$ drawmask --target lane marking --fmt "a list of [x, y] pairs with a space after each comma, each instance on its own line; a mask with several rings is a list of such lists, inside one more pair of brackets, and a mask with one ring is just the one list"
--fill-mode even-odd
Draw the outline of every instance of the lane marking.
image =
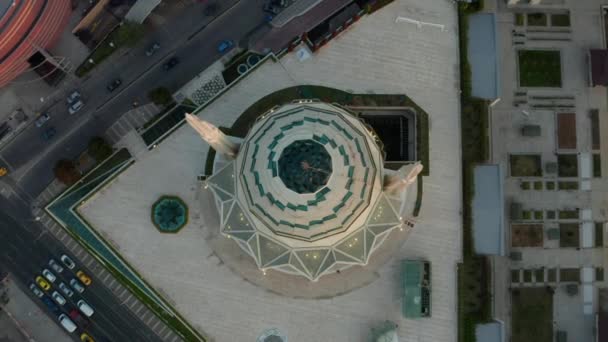
[[139, 315], [140, 311], [142, 311], [145, 307], [146, 306], [140, 303], [140, 305], [139, 310], [138, 308], [136, 312], [135, 310], [135, 314], [138, 315]]
[[150, 326], [150, 322], [155, 318], [155, 316], [153, 313], [150, 318], [147, 320], [145, 324], [148, 326]]
[[158, 319], [155, 325], [154, 323], [154, 327], [153, 325], [152, 330], [157, 331], [155, 330], [156, 328], [161, 322], [160, 320], [159, 320]]

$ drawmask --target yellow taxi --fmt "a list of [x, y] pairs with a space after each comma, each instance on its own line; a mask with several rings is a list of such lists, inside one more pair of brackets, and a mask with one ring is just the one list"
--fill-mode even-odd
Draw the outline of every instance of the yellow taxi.
[[91, 336], [86, 333], [82, 333], [80, 337], [80, 340], [84, 342], [94, 342], [94, 340]]
[[39, 276], [37, 276], [35, 280], [36, 280], [36, 282], [44, 291], [48, 291], [50, 289], [50, 285], [43, 277]]
[[90, 277], [83, 272], [83, 271], [80, 270], [76, 273], [80, 281], [84, 284], [88, 286], [91, 285], [92, 281]]

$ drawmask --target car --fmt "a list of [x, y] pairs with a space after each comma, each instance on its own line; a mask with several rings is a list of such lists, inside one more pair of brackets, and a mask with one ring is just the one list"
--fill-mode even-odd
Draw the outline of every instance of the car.
[[51, 298], [47, 296], [43, 296], [41, 300], [49, 309], [52, 312], [57, 315], [58, 315], [62, 312], [61, 311], [59, 308]]
[[175, 57], [171, 57], [168, 61], [163, 64], [163, 69], [165, 70], [169, 70], [176, 66], [178, 63], [179, 65], [179, 60], [178, 58], [174, 56]]
[[68, 105], [70, 105], [76, 101], [77, 100], [81, 98], [81, 95], [79, 91], [75, 90], [74, 90], [67, 96], [66, 100]]
[[86, 342], [94, 342], [93, 338], [91, 337], [86, 333], [82, 333], [80, 337], [81, 341]]
[[94, 314], [94, 311], [91, 306], [88, 305], [85, 301], [81, 299], [77, 302], [77, 306], [78, 308], [85, 316], [90, 317]]
[[56, 129], [53, 127], [51, 127], [43, 132], [42, 136], [43, 140], [47, 141], [52, 139], [56, 134]]
[[72, 103], [71, 103], [69, 107], [68, 106], [68, 111], [70, 115], [74, 114], [84, 107], [84, 102], [81, 100], [79, 99]]
[[69, 314], [70, 319], [72, 319], [80, 328], [84, 330], [85, 329], [90, 325], [90, 322], [87, 318], [80, 314], [80, 312], [76, 309], [72, 309]]
[[36, 280], [36, 282], [44, 291], [48, 291], [50, 289], [50, 285], [43, 277], [39, 276], [37, 276], [35, 280]]
[[54, 283], [54, 282], [56, 279], [56, 277], [52, 272], [45, 268], [44, 270], [43, 268], [42, 274], [50, 283]]
[[43, 113], [36, 119], [35, 124], [36, 126], [40, 128], [41, 127], [49, 120], [50, 120], [50, 115], [47, 113]]
[[86, 285], [88, 286], [91, 285], [91, 278], [81, 270], [79, 270], [76, 274], [81, 282]]
[[68, 297], [72, 297], [74, 292], [64, 283], [62, 281], [59, 285], [59, 289], [63, 292], [62, 293]]
[[108, 83], [107, 90], [110, 92], [112, 92], [120, 86], [121, 86], [122, 82], [123, 81], [119, 78], [115, 78], [109, 85]]
[[54, 271], [58, 273], [62, 273], [64, 269], [62, 266], [53, 259], [50, 259], [49, 261], [49, 265]]
[[65, 298], [60, 294], [56, 291], [53, 291], [52, 295], [53, 301], [54, 299], [56, 303], [62, 306], [67, 302]]
[[160, 49], [160, 44], [156, 42], [155, 42], [150, 46], [149, 46], [147, 50], [145, 52], [146, 56], [150, 57], [151, 56], [159, 49]]
[[231, 40], [223, 40], [218, 44], [217, 51], [220, 53], [224, 53], [226, 52], [234, 46], [234, 42]]
[[74, 278], [70, 280], [70, 286], [75, 290], [80, 293], [83, 293], [85, 289], [85, 288], [79, 281]]
[[72, 333], [76, 330], [77, 326], [74, 323], [69, 317], [64, 314], [61, 314], [58, 319], [63, 328], [70, 333]]
[[30, 283], [29, 286], [30, 290], [38, 297], [41, 298], [45, 295], [44, 294], [34, 283]]
[[75, 264], [73, 260], [69, 257], [67, 255], [63, 254], [60, 258], [60, 259], [64, 264], [65, 265], [70, 269], [74, 269], [75, 268]]

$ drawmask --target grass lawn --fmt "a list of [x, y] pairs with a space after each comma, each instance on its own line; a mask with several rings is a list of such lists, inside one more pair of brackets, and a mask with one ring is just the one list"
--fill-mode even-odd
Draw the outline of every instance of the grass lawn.
[[558, 177], [578, 177], [578, 159], [576, 154], [558, 154]]
[[580, 247], [579, 230], [579, 223], [570, 223], [568, 224], [559, 224], [560, 232], [560, 248], [575, 247]]
[[530, 26], [547, 26], [547, 15], [544, 13], [540, 13], [536, 12], [538, 13], [528, 13], [527, 16], [527, 25]]
[[524, 25], [525, 17], [523, 13], [515, 13], [515, 25], [518, 26], [522, 26]]
[[512, 332], [511, 341], [524, 342], [553, 342], [553, 294], [544, 287], [540, 288], [526, 288], [514, 289], [512, 293]]
[[566, 14], [552, 14], [551, 17], [551, 26], [560, 27], [570, 27], [570, 18], [569, 13], [564, 13]]
[[560, 51], [552, 50], [518, 50], [519, 85], [523, 87], [561, 87], [561, 56]]
[[543, 245], [543, 226], [540, 224], [513, 224], [511, 227], [511, 242], [513, 247], [538, 247]]
[[535, 181], [534, 184], [534, 190], [543, 190], [543, 182], [541, 181]]
[[555, 182], [551, 181], [547, 181], [549, 182], [546, 182], [545, 186], [547, 190], [555, 190]]
[[559, 213], [559, 219], [578, 219], [579, 217], [579, 211], [577, 210], [560, 210]]
[[526, 181], [522, 181], [520, 184], [520, 188], [523, 190], [529, 190], [530, 188], [530, 182]]
[[516, 177], [538, 177], [542, 175], [541, 155], [510, 155], [510, 164], [511, 176]]

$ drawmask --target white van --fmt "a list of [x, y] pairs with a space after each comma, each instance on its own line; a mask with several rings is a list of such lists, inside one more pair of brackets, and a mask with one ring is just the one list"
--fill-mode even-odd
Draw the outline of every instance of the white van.
[[71, 333], [75, 331], [77, 327], [72, 320], [65, 315], [66, 314], [61, 314], [59, 317], [59, 321], [64, 329]]
[[77, 303], [77, 305], [79, 309], [85, 316], [90, 317], [93, 315], [94, 311], [91, 306], [90, 306], [83, 300], [79, 300]]

